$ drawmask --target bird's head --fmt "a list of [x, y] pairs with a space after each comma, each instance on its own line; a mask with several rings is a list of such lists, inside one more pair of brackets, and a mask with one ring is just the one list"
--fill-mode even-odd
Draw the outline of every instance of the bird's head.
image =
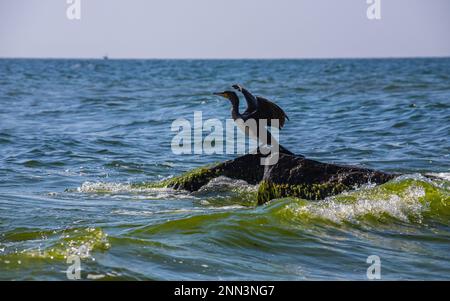
[[233, 103], [239, 101], [239, 99], [236, 93], [232, 91], [224, 91], [222, 92], [218, 92], [214, 93], [214, 95], [220, 96], [229, 100]]

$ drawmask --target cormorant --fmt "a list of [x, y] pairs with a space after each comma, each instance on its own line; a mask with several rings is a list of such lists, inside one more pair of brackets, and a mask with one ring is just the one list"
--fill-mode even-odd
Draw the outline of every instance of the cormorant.
[[[265, 98], [252, 95], [248, 90], [237, 84], [232, 86], [235, 89], [243, 94], [247, 103], [247, 109], [241, 114], [239, 111], [239, 96], [233, 91], [227, 91], [215, 93], [214, 94], [228, 99], [232, 105], [231, 113], [233, 120], [241, 119], [245, 122], [250, 119], [255, 119], [257, 126], [256, 133], [249, 129], [249, 136], [256, 140], [258, 142], [260, 142], [259, 124], [259, 120], [263, 119], [267, 120], [267, 125], [268, 127], [272, 126], [271, 120], [278, 119], [278, 127], [280, 130], [284, 126], [286, 119], [289, 120], [287, 115], [279, 106]], [[261, 141], [273, 146], [275, 143], [278, 144], [280, 153], [283, 153], [293, 155], [293, 153], [281, 146], [272, 136], [269, 130], [265, 129], [267, 136], [267, 141]]]

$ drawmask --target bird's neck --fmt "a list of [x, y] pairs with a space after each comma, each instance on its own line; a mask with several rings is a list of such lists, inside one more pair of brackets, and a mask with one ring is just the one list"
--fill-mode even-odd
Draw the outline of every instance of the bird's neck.
[[232, 101], [232, 107], [231, 111], [232, 117], [234, 120], [238, 119], [240, 114], [239, 111], [239, 100], [236, 100]]

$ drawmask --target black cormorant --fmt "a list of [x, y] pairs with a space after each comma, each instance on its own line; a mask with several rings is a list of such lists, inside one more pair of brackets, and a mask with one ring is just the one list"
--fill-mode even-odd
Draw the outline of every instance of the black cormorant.
[[[235, 120], [240, 119], [245, 122], [251, 119], [255, 119], [257, 127], [255, 134], [249, 128], [249, 135], [258, 142], [262, 142], [271, 145], [278, 144], [280, 152], [293, 155], [290, 151], [281, 146], [272, 136], [266, 127], [267, 139], [266, 141], [260, 141], [259, 124], [259, 120], [266, 119], [268, 127], [272, 126], [271, 120], [278, 120], [278, 124], [277, 126], [280, 130], [284, 126], [286, 119], [289, 120], [287, 115], [279, 106], [265, 98], [252, 95], [248, 90], [237, 84], [232, 87], [244, 94], [247, 104], [247, 109], [241, 114], [239, 111], [239, 96], [233, 91], [227, 91], [215, 93], [213, 94], [226, 98], [231, 102], [232, 106], [231, 114], [234, 121]], [[276, 127], [276, 124], [272, 125]]]

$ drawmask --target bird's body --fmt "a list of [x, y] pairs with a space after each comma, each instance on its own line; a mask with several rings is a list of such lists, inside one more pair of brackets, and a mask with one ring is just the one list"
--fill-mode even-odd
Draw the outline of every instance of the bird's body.
[[[258, 96], [254, 96], [247, 90], [238, 85], [234, 85], [233, 87], [243, 93], [247, 103], [247, 109], [242, 113], [239, 112], [239, 98], [235, 92], [227, 91], [215, 94], [229, 99], [232, 105], [231, 114], [232, 117], [235, 121], [240, 129], [250, 137], [258, 142], [262, 142], [265, 144], [274, 146], [276, 144], [279, 146], [280, 152], [291, 154], [292, 153], [280, 145], [278, 143], [267, 128], [262, 129], [258, 126], [261, 120], [265, 120], [267, 127], [276, 127], [280, 129], [284, 126], [286, 119], [289, 120], [287, 114], [277, 105], [268, 99]], [[254, 120], [256, 126], [248, 126], [250, 120]], [[266, 139], [260, 139], [266, 133]], [[259, 131], [264, 130], [264, 133]], [[276, 120], [279, 122], [272, 122]]]

